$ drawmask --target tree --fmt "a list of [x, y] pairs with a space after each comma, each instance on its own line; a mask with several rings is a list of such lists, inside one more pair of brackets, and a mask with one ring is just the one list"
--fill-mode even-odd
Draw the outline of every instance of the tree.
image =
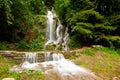
[[9, 0], [2, 0], [0, 4], [0, 11], [2, 14], [0, 15], [1, 19], [0, 28], [0, 34], [1, 36], [4, 35], [4, 37], [1, 37], [0, 40], [3, 41], [15, 42], [20, 40], [21, 39], [25, 37], [26, 33], [25, 33], [28, 27], [32, 27], [33, 23], [33, 18], [30, 12], [28, 7], [27, 6], [26, 1], [22, 0], [13, 0], [15, 1]]

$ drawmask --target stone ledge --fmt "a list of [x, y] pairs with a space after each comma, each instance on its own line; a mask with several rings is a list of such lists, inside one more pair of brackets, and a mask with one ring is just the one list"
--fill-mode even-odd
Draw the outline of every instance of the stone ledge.
[[22, 62], [23, 60], [24, 55], [28, 53], [34, 53], [32, 54], [37, 53], [38, 55], [38, 62], [42, 62], [45, 61], [45, 54], [44, 56], [45, 51], [44, 53], [42, 52], [26, 52], [12, 51], [0, 51], [0, 55], [4, 56], [7, 60], [14, 60], [17, 64], [18, 62], [18, 64]]

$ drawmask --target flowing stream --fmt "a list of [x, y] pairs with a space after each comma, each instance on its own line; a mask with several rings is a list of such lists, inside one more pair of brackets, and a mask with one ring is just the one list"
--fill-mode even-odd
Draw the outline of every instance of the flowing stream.
[[43, 74], [44, 72], [47, 78], [47, 80], [101, 80], [99, 79], [90, 71], [80, 66], [78, 66], [72, 62], [64, 58], [63, 54], [51, 54], [48, 52], [45, 53], [46, 58], [49, 58], [44, 62], [39, 63], [35, 60], [37, 60], [36, 57], [37, 59], [37, 54], [33, 53], [34, 54], [30, 53], [25, 54], [24, 60], [26, 60], [23, 63], [18, 66], [14, 67], [9, 71], [12, 71], [21, 72], [27, 70], [39, 70], [43, 72]]

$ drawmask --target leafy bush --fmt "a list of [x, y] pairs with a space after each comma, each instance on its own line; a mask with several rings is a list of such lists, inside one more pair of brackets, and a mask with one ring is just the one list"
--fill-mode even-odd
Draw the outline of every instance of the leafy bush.
[[94, 7], [93, 3], [89, 0], [79, 0], [73, 1], [75, 0], [70, 0], [71, 5], [72, 9], [77, 10], [75, 11], [86, 10], [93, 8]]
[[94, 28], [92, 24], [88, 23], [79, 22], [81, 23], [77, 23], [77, 24], [73, 29], [72, 31], [76, 31], [82, 34], [89, 34], [87, 35], [92, 34], [92, 31], [90, 31]]
[[81, 11], [76, 13], [70, 20], [70, 22], [74, 24], [74, 23], [81, 22], [86, 22], [94, 24], [97, 23], [102, 23], [104, 19], [105, 18], [93, 9], [91, 9], [89, 10]]
[[103, 24], [96, 24], [94, 30], [94, 31], [98, 32], [103, 33], [106, 35], [107, 35], [110, 34], [108, 35], [115, 33], [116, 27], [112, 26], [107, 26]]
[[30, 43], [25, 41], [22, 41], [16, 44], [17, 49], [20, 50], [28, 50], [33, 51], [38, 50], [38, 51], [43, 49], [44, 48], [43, 44], [44, 45], [42, 42], [35, 40]]
[[109, 42], [110, 44], [111, 42], [111, 46], [113, 46], [117, 49], [119, 49], [120, 47], [120, 37], [118, 36], [107, 36], [105, 37]]

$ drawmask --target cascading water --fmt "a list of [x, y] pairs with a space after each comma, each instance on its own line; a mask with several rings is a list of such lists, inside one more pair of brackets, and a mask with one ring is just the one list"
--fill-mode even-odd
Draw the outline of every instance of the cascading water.
[[35, 53], [26, 53], [24, 57], [25, 60], [23, 61], [26, 61], [30, 63], [36, 63], [37, 61], [37, 54]]
[[[39, 63], [35, 62], [36, 63], [31, 63], [27, 61], [27, 63], [26, 60], [29, 58], [27, 57], [26, 56], [25, 62], [24, 62], [17, 68], [11, 69], [11, 71], [18, 71], [18, 72], [26, 70], [39, 70], [43, 72], [45, 75], [46, 73], [46, 76], [47, 80], [102, 80], [97, 77], [90, 71], [82, 67], [76, 65], [72, 62], [68, 60], [65, 59], [63, 55], [64, 54], [52, 54], [46, 53], [48, 58], [51, 57], [52, 57], [52, 60], [51, 61], [47, 61]], [[34, 55], [33, 57], [35, 57]], [[32, 62], [34, 62], [33, 60]]]
[[68, 35], [69, 35], [68, 32], [68, 28], [66, 28], [67, 30], [66, 29], [64, 33], [64, 28], [62, 24], [61, 25], [60, 21], [56, 15], [56, 14], [52, 8], [52, 11], [48, 11], [47, 18], [48, 18], [47, 23], [48, 27], [47, 28], [47, 33], [46, 31], [47, 34], [46, 35], [48, 40], [45, 45], [45, 46], [50, 45], [56, 45], [56, 48], [54, 49], [57, 49], [59, 45], [63, 43], [63, 47], [64, 45], [63, 50], [65, 50], [67, 51], [68, 50], [68, 46], [67, 43], [69, 38]]
[[52, 57], [53, 57], [53, 61], [58, 61], [64, 59], [65, 59], [63, 55], [61, 54], [53, 54]]
[[[14, 71], [19, 72], [27, 70], [39, 70], [43, 72], [46, 76], [47, 80], [102, 80], [97, 77], [90, 71], [82, 67], [78, 66], [72, 62], [64, 58], [63, 54], [53, 54], [53, 53], [51, 54], [50, 52], [46, 52], [45, 55], [45, 62], [38, 63], [37, 61], [38, 57], [37, 59], [37, 54], [35, 53], [29, 53], [25, 54], [24, 58], [24, 62], [18, 66], [12, 68], [10, 71]], [[68, 27], [64, 28], [60, 22], [60, 21], [57, 17], [53, 9], [51, 10], [53, 11], [48, 11], [48, 13], [47, 18], [48, 18], [47, 22], [48, 26], [47, 29], [47, 33], [46, 35], [48, 40], [45, 45], [45, 46], [50, 45], [56, 45], [56, 49], [60, 44], [62, 45], [62, 49], [67, 51], [69, 49], [68, 46], [68, 42], [69, 38]]]
[[51, 59], [51, 53], [50, 52], [46, 52], [45, 55], [45, 61], [50, 61]]
[[68, 42], [69, 38], [68, 27], [66, 27], [65, 33], [65, 37], [64, 35], [62, 46], [63, 50], [67, 51], [68, 49], [69, 51]]
[[55, 41], [55, 32], [54, 34], [55, 29], [55, 25], [53, 24], [55, 24], [55, 20], [54, 20], [56, 16], [55, 13], [51, 12], [53, 11], [48, 11], [47, 19], [48, 17], [47, 23], [48, 27], [47, 34], [48, 42], [44, 45], [53, 44]]

